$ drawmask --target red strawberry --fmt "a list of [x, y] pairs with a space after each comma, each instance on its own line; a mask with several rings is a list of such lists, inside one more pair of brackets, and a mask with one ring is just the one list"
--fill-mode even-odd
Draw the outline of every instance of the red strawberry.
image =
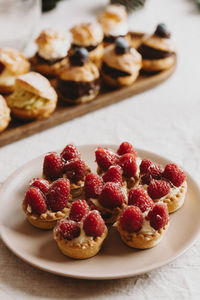
[[101, 236], [105, 230], [105, 225], [104, 221], [97, 210], [92, 210], [87, 216], [84, 221], [83, 228], [86, 234], [86, 235], [96, 237]]
[[136, 232], [140, 230], [142, 226], [143, 220], [143, 216], [141, 211], [139, 207], [135, 206], [128, 206], [123, 212], [121, 216], [120, 217], [119, 221], [122, 228], [124, 230], [130, 233]]
[[85, 190], [85, 194], [86, 198], [98, 198], [102, 190], [103, 186], [103, 181], [101, 177], [95, 174], [91, 173], [90, 173], [86, 176], [85, 180], [85, 184], [84, 188]]
[[139, 186], [137, 187], [133, 187], [129, 192], [128, 201], [128, 205], [132, 205], [136, 206], [140, 208], [142, 212], [144, 212], [148, 209], [152, 207], [154, 203], [150, 197], [149, 197], [147, 193], [144, 189], [143, 187]]
[[53, 152], [51, 153], [49, 153], [45, 156], [43, 164], [43, 172], [47, 179], [51, 180], [55, 180], [62, 176], [63, 169], [64, 165], [62, 160], [60, 156], [57, 153]]
[[167, 164], [164, 171], [163, 176], [173, 184], [174, 186], [179, 187], [184, 182], [186, 178], [186, 174], [175, 164], [173, 163], [169, 163], [171, 164]]
[[147, 189], [149, 196], [153, 199], [157, 199], [161, 198], [166, 195], [169, 194], [170, 190], [170, 184], [167, 182], [163, 180], [156, 180], [152, 179]]
[[98, 147], [96, 151], [95, 150], [96, 161], [98, 165], [101, 169], [105, 171], [112, 165], [116, 163], [117, 163], [118, 159], [117, 155], [111, 150], [106, 148]]
[[68, 240], [72, 240], [74, 238], [78, 237], [80, 234], [80, 226], [76, 222], [72, 220], [64, 219], [58, 223], [57, 228], [59, 231], [62, 237], [67, 239]]
[[75, 158], [80, 158], [80, 153], [74, 145], [70, 144], [68, 144], [63, 150], [61, 153], [61, 157], [66, 161], [68, 161]]
[[117, 165], [112, 165], [114, 166], [110, 166], [109, 168], [103, 176], [103, 179], [105, 183], [108, 182], [116, 182], [121, 184], [122, 186], [122, 171], [121, 167]]
[[141, 174], [147, 173], [148, 169], [152, 163], [152, 161], [148, 159], [143, 159], [140, 165], [140, 170]]
[[117, 183], [111, 182], [107, 182], [104, 186], [102, 191], [99, 197], [99, 201], [102, 206], [110, 208], [121, 207], [122, 205], [125, 201], [125, 196], [123, 192], [122, 191], [121, 186]]
[[36, 187], [42, 192], [44, 193], [42, 194], [46, 194], [48, 191], [50, 186], [48, 181], [44, 179], [40, 178], [33, 178], [31, 182], [30, 181], [30, 186], [32, 187]]
[[129, 153], [122, 155], [119, 160], [119, 165], [122, 167], [123, 173], [124, 176], [130, 178], [135, 176], [137, 171], [137, 165], [136, 160], [134, 155], [130, 153]]
[[144, 184], [148, 184], [150, 183], [152, 179], [160, 179], [162, 178], [163, 170], [162, 166], [158, 164], [154, 163], [152, 163], [148, 168], [148, 169], [145, 175], [143, 176], [142, 177], [142, 183]]
[[71, 159], [71, 160], [67, 162], [64, 169], [67, 177], [68, 178], [72, 181], [74, 182], [78, 182], [79, 180], [83, 180], [86, 172], [86, 165], [84, 161], [80, 159]]
[[58, 179], [52, 184], [46, 196], [47, 200], [48, 208], [49, 206], [52, 211], [59, 211], [63, 210], [66, 206], [67, 202], [69, 198], [70, 190], [70, 184], [69, 180], [63, 179]]
[[127, 142], [122, 142], [117, 151], [118, 155], [122, 155], [128, 153], [130, 153], [133, 154], [136, 158], [137, 154], [137, 153], [133, 146], [129, 143]]
[[69, 217], [70, 217], [71, 220], [78, 222], [80, 222], [83, 218], [85, 216], [89, 213], [90, 210], [88, 205], [86, 201], [84, 200], [79, 200], [81, 199], [77, 200], [72, 204]]
[[27, 209], [28, 205], [31, 207], [31, 213], [39, 214], [39, 215], [43, 213], [47, 210], [47, 208], [44, 196], [40, 190], [38, 188], [34, 187], [30, 187], [26, 193], [24, 200], [24, 203]]
[[166, 225], [168, 224], [169, 219], [167, 207], [164, 203], [156, 203], [153, 207], [151, 211], [150, 211], [148, 215], [148, 219], [150, 220], [150, 225], [156, 230], [158, 230], [162, 228]]

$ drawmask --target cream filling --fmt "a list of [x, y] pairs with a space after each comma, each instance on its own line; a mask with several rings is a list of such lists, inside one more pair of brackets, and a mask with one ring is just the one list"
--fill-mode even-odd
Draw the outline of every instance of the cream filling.
[[140, 175], [140, 166], [142, 159], [140, 157], [136, 157], [136, 162], [137, 166], [136, 177], [139, 177]]
[[66, 39], [67, 40], [53, 40], [48, 42], [48, 43], [41, 45], [40, 46], [38, 50], [39, 55], [43, 58], [47, 60], [54, 60], [62, 58], [64, 58], [67, 54], [70, 47], [70, 41]]
[[4, 70], [0, 75], [0, 85], [9, 86], [13, 86], [15, 83], [16, 76], [12, 74], [9, 70]]
[[118, 36], [125, 36], [128, 32], [128, 24], [125, 20], [125, 22], [121, 22], [111, 29], [111, 28], [106, 29], [105, 27], [104, 30], [105, 35]]
[[73, 239], [74, 244], [75, 243], [81, 243], [79, 244], [86, 243], [89, 241], [92, 241], [94, 238], [92, 236], [88, 236], [86, 235], [84, 230], [83, 227], [83, 223], [81, 223], [80, 226], [80, 235], [77, 237]]
[[8, 97], [8, 104], [11, 108], [12, 107], [20, 109], [32, 110], [39, 109], [43, 107], [51, 101], [48, 99], [43, 98], [39, 96], [29, 92], [22, 89], [16, 89], [14, 93]]
[[152, 227], [151, 228], [150, 221], [146, 219], [146, 217], [148, 214], [150, 210], [150, 209], [146, 211], [143, 214], [143, 221], [142, 226], [139, 232], [139, 233], [146, 234], [153, 234], [157, 231]]

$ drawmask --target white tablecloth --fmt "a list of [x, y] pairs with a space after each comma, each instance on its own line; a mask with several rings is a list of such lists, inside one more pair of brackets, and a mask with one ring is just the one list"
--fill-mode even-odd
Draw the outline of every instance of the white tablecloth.
[[[167, 81], [160, 86], [119, 103], [89, 114], [4, 147], [0, 148], [0, 181], [4, 181], [8, 175], [25, 162], [45, 152], [59, 148], [70, 142], [77, 144], [100, 143], [119, 143], [125, 140], [132, 142], [136, 147], [156, 152], [183, 165], [196, 178], [197, 182], [200, 181], [200, 124], [199, 120], [200, 108], [200, 95], [199, 91], [200, 81], [200, 15], [194, 1], [184, 0], [170, 0], [166, 1], [154, 0], [148, 0], [144, 9], [136, 12], [130, 16], [130, 25], [132, 29], [139, 30], [153, 31], [157, 23], [166, 22], [171, 30], [179, 52], [179, 59], [176, 73]], [[128, 279], [105, 281], [104, 282], [79, 280], [59, 277], [33, 268], [16, 257], [0, 242], [0, 299], [122, 299], [183, 299], [200, 299], [200, 240], [186, 253], [170, 264], [147, 274]], [[42, 16], [41, 27], [54, 26], [68, 28], [73, 24], [80, 21], [94, 19], [95, 15], [107, 1], [72, 0], [60, 2], [56, 10]]]

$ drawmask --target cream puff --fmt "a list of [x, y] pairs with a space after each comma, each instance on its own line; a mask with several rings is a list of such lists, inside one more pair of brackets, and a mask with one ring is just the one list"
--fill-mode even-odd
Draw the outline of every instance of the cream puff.
[[52, 229], [56, 225], [57, 221], [69, 215], [68, 201], [70, 198], [70, 184], [68, 180], [63, 179], [59, 179], [55, 181], [50, 185], [45, 179], [36, 178], [31, 181], [30, 186], [26, 193], [22, 204], [22, 208], [26, 216], [28, 221], [35, 227], [42, 229]]
[[140, 170], [140, 183], [147, 191], [149, 195], [153, 200], [154, 202], [163, 203], [167, 204], [168, 212], [171, 213], [177, 211], [184, 203], [185, 197], [187, 190], [186, 174], [175, 164], [171, 163], [166, 165], [164, 171], [162, 166], [152, 162], [149, 160], [145, 159], [141, 161]]
[[50, 84], [50, 82], [45, 77], [38, 73], [34, 72], [30, 72], [20, 76], [16, 79], [15, 88], [13, 93], [7, 97], [7, 102], [12, 112], [16, 117], [25, 120], [48, 118], [54, 111], [56, 107], [57, 101], [57, 95], [55, 91]]
[[118, 219], [117, 224], [117, 229], [123, 242], [127, 245], [133, 248], [140, 249], [146, 249], [151, 248], [159, 244], [163, 237], [168, 227], [169, 219], [167, 208], [165, 204], [161, 203], [154, 204], [149, 210], [147, 210], [143, 214], [139, 206], [131, 205], [126, 208], [121, 213]]
[[83, 47], [87, 49], [88, 53], [89, 59], [93, 62], [99, 67], [100, 67], [103, 54], [104, 50], [102, 42], [103, 40], [103, 31], [101, 27], [98, 23], [83, 23], [75, 25], [71, 28], [72, 38], [72, 49], [76, 48], [77, 47]]
[[171, 35], [167, 28], [165, 24], [159, 24], [156, 29], [153, 35], [150, 36], [145, 38], [142, 43], [138, 49], [138, 50], [142, 56], [143, 59], [142, 64], [142, 68], [144, 71], [151, 72], [156, 72], [168, 69], [174, 65], [175, 63], [176, 58], [175, 49], [174, 45], [170, 38]]
[[84, 48], [75, 48], [72, 54], [66, 60], [58, 75], [58, 90], [60, 98], [65, 102], [71, 104], [83, 103], [88, 102], [94, 99], [98, 95], [100, 88], [100, 76], [98, 68], [94, 63], [88, 60], [88, 51]]
[[1, 94], [0, 96], [0, 132], [4, 131], [8, 126], [10, 122], [11, 118], [10, 117], [10, 110], [3, 96]]
[[68, 218], [61, 220], [55, 227], [53, 232], [54, 238], [61, 252], [65, 255], [72, 258], [79, 259], [86, 259], [92, 257], [97, 254], [100, 250], [108, 232], [108, 230], [103, 220], [98, 211], [94, 210], [89, 212], [89, 208], [85, 200], [78, 200], [72, 204], [71, 210]]
[[111, 4], [106, 7], [104, 11], [100, 13], [98, 17], [98, 21], [101, 25], [103, 29], [104, 35], [104, 46], [106, 46], [114, 42], [115, 42], [116, 38], [119, 37], [126, 37], [128, 32], [128, 24], [127, 19], [128, 17], [127, 12], [125, 6], [113, 4]]
[[0, 93], [6, 93], [4, 94], [10, 93], [14, 90], [15, 80], [17, 76], [24, 74], [28, 72], [30, 68], [30, 64], [27, 59], [22, 53], [15, 49], [4, 47], [0, 49]]
[[102, 61], [102, 66], [101, 71], [104, 82], [109, 85], [115, 87], [128, 86], [132, 84], [136, 80], [139, 75], [139, 72], [142, 66], [142, 59], [140, 54], [133, 48], [131, 48], [126, 40], [122, 38], [117, 38], [114, 45], [108, 46], [105, 50]]
[[57, 29], [50, 28], [42, 30], [42, 31], [38, 37], [35, 42], [36, 42], [38, 48], [37, 52], [33, 58], [31, 58], [32, 65], [32, 69], [42, 74], [47, 76], [52, 77], [56, 76], [56, 71], [60, 66], [60, 62], [67, 56], [71, 41], [70, 36], [61, 31]]

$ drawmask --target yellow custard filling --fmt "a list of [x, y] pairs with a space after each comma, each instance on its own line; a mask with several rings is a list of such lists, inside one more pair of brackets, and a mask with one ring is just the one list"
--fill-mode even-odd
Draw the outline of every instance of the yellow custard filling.
[[9, 106], [12, 107], [14, 107], [20, 109], [32, 110], [39, 109], [47, 105], [50, 101], [49, 99], [46, 99], [32, 93], [24, 90], [22, 89], [16, 89], [14, 93], [8, 97], [7, 101]]

